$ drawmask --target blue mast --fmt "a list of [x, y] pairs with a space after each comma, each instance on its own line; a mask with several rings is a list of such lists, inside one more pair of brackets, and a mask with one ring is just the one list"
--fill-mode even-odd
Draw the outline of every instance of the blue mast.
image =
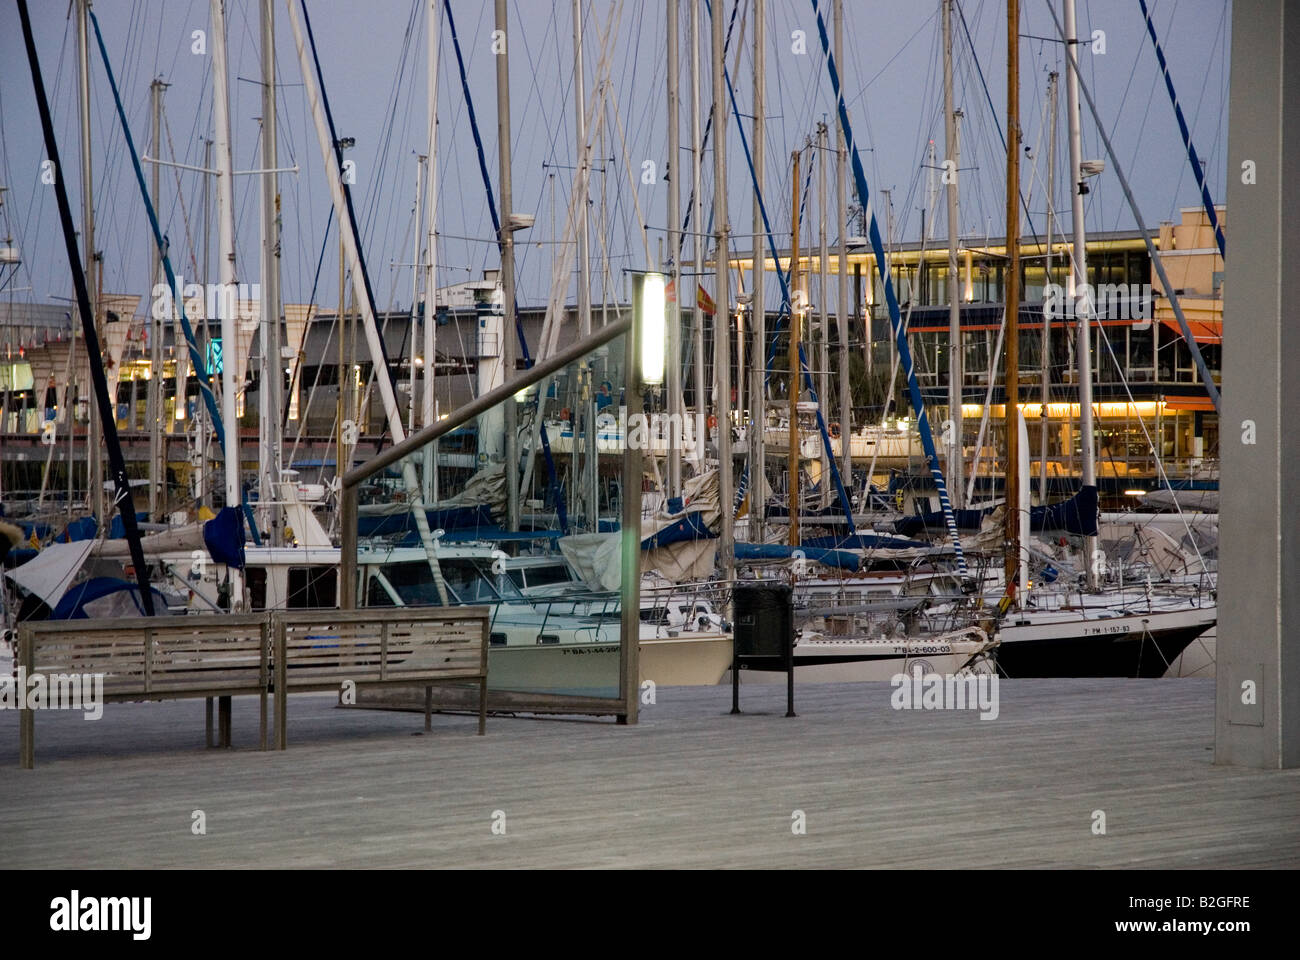
[[819, 36], [837, 106], [837, 110], [851, 164], [858, 196], [866, 211], [869, 225], [869, 237], [883, 288], [900, 361], [906, 373], [910, 398], [917, 420], [925, 457], [938, 493], [947, 528], [957, 557], [959, 569], [963, 577], [968, 572], [947, 489], [921, 393], [889, 268], [863, 167], [855, 144], [836, 62], [831, 51], [827, 29], [817, 0], [811, 0], [817, 20]]
[[1139, 0], [1149, 36], [1154, 48], [1174, 111], [1190, 165], [1201, 193], [1202, 201], [1210, 223], [1213, 228], [1220, 255], [1226, 262], [1225, 239], [1209, 189], [1203, 168], [1191, 138], [1189, 129], [1175, 91], [1170, 71], [1162, 48], [1157, 37], [1151, 15], [1145, 0]]
[[[176, 279], [169, 255], [169, 243], [161, 232], [157, 216], [148, 192], [139, 158], [127, 119], [96, 15], [92, 10], [87, 10], [96, 38], [128, 149], [154, 237], [159, 250], [169, 288], [176, 290]], [[206, 366], [200, 353], [190, 324], [185, 313], [183, 296], [174, 296], [174, 301], [178, 319], [185, 337], [192, 367], [197, 371], [205, 370]], [[215, 397], [208, 383], [200, 375], [198, 385], [213, 425], [218, 445], [224, 447], [225, 429]], [[260, 536], [249, 503], [243, 502], [243, 512], [254, 544], [261, 546]], [[160, 335], [160, 331], [153, 331], [151, 335]]]

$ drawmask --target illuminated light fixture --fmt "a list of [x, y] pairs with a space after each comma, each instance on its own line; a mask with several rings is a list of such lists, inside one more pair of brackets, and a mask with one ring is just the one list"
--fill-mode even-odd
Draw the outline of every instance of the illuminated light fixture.
[[1124, 491], [1124, 495], [1128, 496], [1141, 497], [1146, 495], [1147, 491], [1138, 489], [1129, 489]]
[[175, 421], [185, 421], [187, 413], [187, 405], [185, 397], [177, 397], [174, 403], [174, 417]]
[[663, 274], [649, 272], [643, 276], [640, 289], [641, 351], [641, 374], [644, 384], [659, 385], [663, 383], [665, 374], [666, 322], [666, 282]]

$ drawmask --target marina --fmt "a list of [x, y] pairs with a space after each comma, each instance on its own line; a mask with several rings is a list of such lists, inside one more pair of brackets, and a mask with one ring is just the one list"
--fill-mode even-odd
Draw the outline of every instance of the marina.
[[[366, 10], [289, 0], [208, 0], [189, 7], [72, 0], [61, 12], [16, 0], [0, 14], [0, 745], [0, 822], [10, 869], [137, 870], [1289, 870], [1300, 864], [1300, 538], [1295, 523], [1300, 431], [1289, 374], [1300, 340], [1287, 319], [1300, 139], [1284, 93], [1300, 82], [1300, 1], [932, 0], [908, 6], [871, 0], [385, 0]], [[1255, 919], [1246, 886], [1188, 890], [1130, 884], [1123, 917], [1220, 908]], [[77, 903], [107, 916], [110, 902], [82, 883], [50, 901], [52, 932], [78, 932]], [[1051, 917], [1108, 903], [1099, 893], [1052, 904]]]

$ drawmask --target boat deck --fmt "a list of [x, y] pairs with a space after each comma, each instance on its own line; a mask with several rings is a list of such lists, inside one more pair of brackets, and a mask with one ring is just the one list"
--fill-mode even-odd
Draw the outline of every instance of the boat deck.
[[[784, 687], [748, 686], [741, 691], [743, 716], [729, 716], [730, 688], [660, 688], [636, 727], [579, 719], [495, 718], [479, 738], [471, 716], [438, 715], [428, 736], [418, 714], [338, 709], [332, 696], [293, 698], [288, 752], [256, 751], [256, 700], [234, 701], [234, 750], [203, 750], [203, 703], [195, 701], [108, 705], [103, 720], [89, 725], [78, 713], [45, 712], [37, 717], [37, 768], [18, 770], [18, 713], [0, 710], [0, 841], [10, 867], [1294, 867], [1300, 864], [1300, 770], [1270, 772], [1213, 766], [1213, 681], [1189, 679], [1140, 681], [1052, 680], [1001, 682], [999, 718], [982, 721], [975, 711], [894, 711], [888, 684], [809, 684], [796, 689], [797, 719], [784, 718]], [[206, 814], [206, 836], [190, 833], [195, 810]], [[1106, 835], [1091, 832], [1096, 810], [1106, 812]], [[806, 815], [807, 834], [791, 833], [796, 810]], [[492, 833], [495, 811], [505, 813], [505, 836]]]

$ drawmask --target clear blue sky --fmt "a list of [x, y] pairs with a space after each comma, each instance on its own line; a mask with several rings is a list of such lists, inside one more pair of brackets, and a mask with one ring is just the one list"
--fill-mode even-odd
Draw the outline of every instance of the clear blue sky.
[[[330, 1], [309, 5], [339, 133], [356, 138], [358, 211], [379, 306], [409, 304], [411, 260], [415, 154], [425, 139], [425, 4], [418, 0]], [[892, 189], [898, 237], [916, 238], [927, 191], [926, 144], [933, 137], [943, 159], [938, 0], [846, 0], [845, 80], [850, 112], [872, 190]], [[552, 236], [561, 234], [574, 161], [572, 0], [510, 0], [510, 43], [515, 209], [538, 217], [521, 251], [520, 300], [542, 304], [549, 288]], [[1151, 227], [1200, 202], [1138, 7], [1132, 0], [1080, 0], [1080, 34], [1105, 31], [1105, 55], [1082, 46], [1084, 71]], [[138, 147], [148, 150], [149, 81], [158, 76], [169, 82], [162, 153], [186, 163], [202, 163], [201, 137], [212, 135], [210, 58], [191, 54], [191, 31], [209, 28], [204, 0], [99, 0], [95, 3]], [[52, 191], [38, 182], [43, 148], [15, 3], [0, 4], [0, 184], [7, 187], [0, 227], [24, 252], [14, 299], [44, 302], [72, 291]], [[331, 204], [283, 2], [276, 2], [281, 162], [302, 166], [299, 175], [282, 177], [284, 231], [283, 284], [287, 302], [309, 299], [323, 243], [327, 249], [316, 300], [331, 308], [337, 297], [337, 246], [325, 232]], [[957, 100], [967, 118], [963, 129], [961, 235], [973, 239], [1003, 232], [1003, 158], [991, 109], [976, 70], [981, 68], [999, 121], [1005, 123], [1005, 5], [997, 0], [962, 0], [976, 56], [959, 25], [956, 48]], [[768, 167], [764, 193], [776, 230], [789, 231], [789, 158], [824, 117], [834, 115], [810, 0], [768, 0]], [[610, 80], [654, 254], [666, 220], [665, 26], [660, 3], [626, 1], [618, 30]], [[1216, 200], [1223, 200], [1230, 7], [1224, 0], [1154, 0], [1153, 15]], [[440, 285], [476, 276], [497, 260], [460, 82], [444, 18], [440, 78]], [[150, 237], [98, 52], [92, 58], [95, 204], [106, 291], [147, 294]], [[79, 209], [75, 31], [65, 0], [32, 2], [38, 47], [75, 211]], [[257, 166], [260, 104], [257, 5], [251, 0], [228, 0], [230, 84], [236, 169]], [[647, 266], [613, 112], [605, 145], [606, 229], [598, 226], [602, 175], [594, 178], [593, 249], [599, 253], [602, 231], [613, 271]], [[486, 0], [452, 0], [494, 188], [497, 176], [492, 4]], [[190, 251], [202, 258], [202, 178], [169, 170], [163, 176], [164, 216], [178, 270], [190, 277]], [[1042, 144], [1047, 72], [1063, 69], [1060, 44], [1028, 37], [1020, 43], [1025, 144]], [[254, 177], [235, 181], [240, 279], [258, 280], [258, 194]], [[739, 249], [747, 249], [752, 189], [733, 120], [727, 139], [731, 220]], [[1132, 225], [1117, 182], [1108, 170], [1089, 196], [1088, 225], [1093, 232]], [[728, 59], [742, 114], [752, 108], [752, 26], [749, 0], [741, 0], [745, 46]], [[610, 0], [584, 0], [588, 88], [596, 69], [599, 31], [615, 6]], [[1024, 0], [1021, 33], [1047, 38], [1054, 32], [1045, 0]], [[1103, 155], [1085, 107], [1085, 155]], [[705, 39], [702, 97], [708, 110], [708, 17], [701, 13]], [[644, 161], [656, 162], [657, 183], [641, 184]], [[705, 199], [712, 197], [712, 156], [705, 155]], [[683, 23], [682, 97], [690, 91]], [[806, 31], [807, 54], [793, 51], [797, 30]], [[1042, 182], [1032, 202], [1041, 230]], [[1064, 170], [1064, 95], [1058, 155]], [[680, 177], [689, 183], [689, 155], [682, 152]], [[683, 113], [682, 144], [689, 147], [689, 114]]]

